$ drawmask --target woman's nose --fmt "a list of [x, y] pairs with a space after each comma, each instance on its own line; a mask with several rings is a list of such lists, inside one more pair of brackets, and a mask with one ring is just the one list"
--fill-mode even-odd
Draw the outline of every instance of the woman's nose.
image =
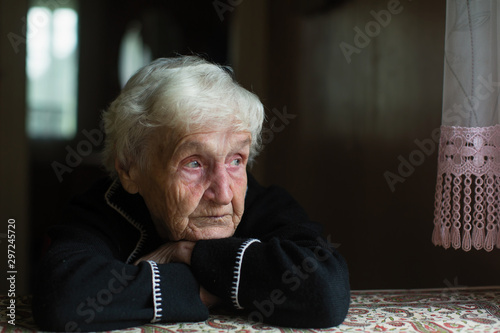
[[209, 186], [205, 192], [205, 198], [212, 201], [217, 204], [222, 205], [226, 205], [230, 204], [233, 198], [233, 193], [231, 188], [232, 180], [224, 165], [215, 166], [209, 178], [210, 183]]

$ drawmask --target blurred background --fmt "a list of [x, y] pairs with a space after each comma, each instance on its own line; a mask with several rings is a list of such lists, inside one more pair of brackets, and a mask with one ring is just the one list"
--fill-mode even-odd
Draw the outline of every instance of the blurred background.
[[82, 192], [104, 173], [98, 157], [103, 144], [99, 115], [117, 95], [125, 81], [139, 67], [158, 57], [196, 53], [216, 62], [233, 66], [238, 82], [261, 97], [266, 109], [268, 121], [264, 135], [265, 148], [251, 171], [265, 185], [276, 184], [287, 188], [315, 220], [325, 225], [325, 235], [337, 245], [349, 264], [352, 289], [449, 288], [498, 284], [500, 273], [500, 250], [467, 252], [436, 247], [431, 242], [437, 157], [436, 131], [441, 123], [445, 14], [445, 0], [217, 0], [213, 1], [107, 0], [1, 0], [0, 5], [0, 235], [0, 293], [6, 293], [7, 223], [10, 218], [16, 220], [16, 261], [18, 294], [29, 294], [36, 263], [44, 247], [44, 231], [60, 220], [60, 212], [74, 194]]

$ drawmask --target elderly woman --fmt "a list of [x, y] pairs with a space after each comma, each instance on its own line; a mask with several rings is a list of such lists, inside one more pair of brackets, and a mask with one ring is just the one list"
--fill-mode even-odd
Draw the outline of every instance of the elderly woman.
[[193, 56], [157, 60], [136, 72], [104, 115], [106, 137], [104, 160], [111, 177], [96, 184], [88, 192], [73, 200], [65, 216], [65, 224], [50, 230], [51, 246], [41, 265], [33, 306], [34, 316], [41, 329], [60, 331], [112, 330], [152, 323], [206, 320], [213, 305], [232, 307], [236, 313], [247, 315], [249, 320], [290, 327], [328, 327], [340, 324], [347, 314], [350, 295], [346, 263], [331, 244], [319, 236], [319, 226], [309, 221], [305, 213], [285, 191], [276, 187], [264, 188], [247, 172], [247, 166], [258, 152], [264, 113], [259, 99], [236, 83], [226, 69]]

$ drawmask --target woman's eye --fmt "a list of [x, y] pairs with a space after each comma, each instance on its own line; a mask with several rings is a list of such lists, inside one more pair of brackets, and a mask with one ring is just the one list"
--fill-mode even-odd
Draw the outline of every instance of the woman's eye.
[[239, 166], [242, 162], [241, 159], [234, 159], [231, 163], [231, 165], [235, 166]]
[[191, 168], [197, 168], [201, 167], [201, 164], [197, 161], [193, 161], [188, 163], [187, 162], [186, 167]]

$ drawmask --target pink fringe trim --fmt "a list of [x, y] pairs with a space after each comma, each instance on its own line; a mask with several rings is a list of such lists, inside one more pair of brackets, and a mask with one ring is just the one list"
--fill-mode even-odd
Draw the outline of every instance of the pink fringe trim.
[[473, 247], [478, 250], [492, 251], [495, 246], [500, 249], [500, 124], [490, 127], [474, 128], [442, 126], [438, 162], [438, 172], [435, 196], [434, 227], [432, 238], [433, 243], [447, 248], [451, 246], [456, 249], [461, 248], [467, 252]]

